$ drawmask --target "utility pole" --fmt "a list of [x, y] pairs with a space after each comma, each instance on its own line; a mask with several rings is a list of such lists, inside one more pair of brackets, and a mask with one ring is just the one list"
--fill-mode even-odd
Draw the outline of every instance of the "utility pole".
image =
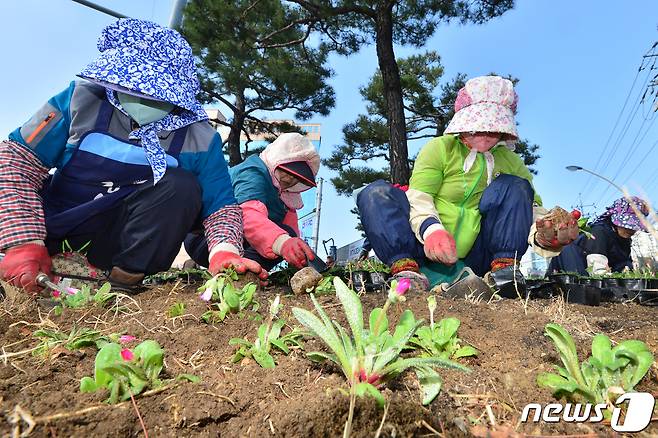
[[594, 204], [583, 204], [582, 195], [582, 193], [579, 193], [578, 198], [578, 202], [576, 206], [571, 206], [572, 209], [576, 208], [580, 211], [583, 216], [589, 216], [585, 213], [584, 208], [587, 207], [592, 207], [595, 211], [596, 209], [596, 205]]
[[322, 195], [323, 179], [319, 178], [317, 183], [316, 200], [316, 207], [315, 209], [316, 217], [313, 235], [313, 250], [317, 255], [319, 240], [319, 231], [321, 212], [322, 199]]
[[169, 21], [168, 27], [173, 29], [177, 29], [181, 26], [183, 18], [183, 11], [187, 3], [187, 0], [175, 0], [172, 9]]

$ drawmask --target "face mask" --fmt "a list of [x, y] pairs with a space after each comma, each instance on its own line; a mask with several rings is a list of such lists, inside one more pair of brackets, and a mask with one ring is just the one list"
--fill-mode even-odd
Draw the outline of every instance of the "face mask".
[[128, 94], [121, 93], [117, 93], [117, 97], [122, 107], [131, 118], [141, 126], [154, 122], [163, 118], [173, 110], [175, 106], [171, 103], [146, 99]]

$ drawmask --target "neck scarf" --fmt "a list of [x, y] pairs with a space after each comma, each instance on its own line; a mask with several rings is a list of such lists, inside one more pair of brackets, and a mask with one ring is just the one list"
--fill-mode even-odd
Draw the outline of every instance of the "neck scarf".
[[495, 147], [500, 146], [504, 146], [513, 151], [514, 151], [515, 147], [514, 142], [504, 141], [500, 141], [488, 151], [482, 152], [477, 151], [469, 148], [470, 151], [466, 158], [464, 162], [463, 169], [464, 173], [468, 173], [472, 168], [476, 160], [478, 153], [482, 153], [484, 157], [486, 165], [487, 173], [487, 185], [491, 184], [493, 176], [493, 172], [495, 164], [494, 156], [491, 152]]
[[[208, 116], [203, 109], [199, 107], [198, 111], [181, 110], [179, 114], [169, 113], [163, 118], [154, 122], [141, 126], [129, 133], [129, 138], [140, 140], [153, 173], [153, 180], [154, 186], [164, 176], [167, 167], [166, 158], [166, 153], [161, 145], [157, 133], [163, 131], [173, 131], [202, 120], [207, 120]], [[114, 90], [106, 89], [106, 95], [110, 103], [124, 114], [130, 117], [121, 105], [117, 98]]]

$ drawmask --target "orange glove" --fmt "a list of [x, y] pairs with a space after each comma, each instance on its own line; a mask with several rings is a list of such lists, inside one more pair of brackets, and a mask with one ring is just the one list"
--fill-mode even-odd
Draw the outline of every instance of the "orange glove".
[[425, 239], [424, 246], [424, 251], [427, 258], [431, 261], [440, 262], [447, 265], [454, 265], [457, 261], [456, 244], [452, 235], [447, 230], [438, 230], [433, 232]]
[[261, 267], [260, 264], [253, 260], [241, 257], [237, 254], [227, 251], [219, 251], [215, 253], [210, 261], [208, 271], [214, 275], [231, 267], [239, 274], [243, 274], [248, 271], [255, 273], [263, 281], [268, 278], [268, 272]]
[[296, 237], [294, 237], [285, 241], [285, 242], [281, 247], [281, 255], [288, 263], [300, 269], [306, 265], [306, 259], [311, 260], [315, 258], [314, 254], [310, 247], [301, 239]]
[[37, 276], [41, 271], [51, 277], [51, 270], [52, 262], [48, 252], [45, 246], [33, 243], [28, 243], [9, 248], [6, 252], [5, 256], [0, 262], [0, 276], [6, 281], [17, 287], [22, 288], [31, 294], [35, 295], [43, 288], [36, 283]]

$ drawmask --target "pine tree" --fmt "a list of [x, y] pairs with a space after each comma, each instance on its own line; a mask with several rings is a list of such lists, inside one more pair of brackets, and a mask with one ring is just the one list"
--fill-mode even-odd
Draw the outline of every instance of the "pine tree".
[[[239, 146], [241, 133], [268, 133], [274, 136], [280, 132], [288, 132], [296, 129], [288, 124], [270, 124], [263, 118], [266, 113], [291, 109], [296, 120], [306, 120], [316, 114], [327, 116], [335, 104], [334, 89], [326, 83], [333, 73], [327, 66], [328, 48], [322, 44], [312, 47], [304, 39], [305, 32], [301, 25], [286, 26], [298, 16], [298, 12], [278, 0], [190, 0], [184, 12], [184, 19], [181, 31], [187, 39], [199, 61], [199, 72], [202, 90], [201, 100], [207, 103], [221, 102], [231, 110], [233, 116], [226, 122], [215, 120], [215, 122], [230, 127], [230, 133], [224, 142], [230, 165], [238, 164], [245, 158]], [[267, 37], [271, 45], [266, 48], [260, 47], [258, 41]], [[273, 32], [285, 26], [287, 28], [274, 36]]]

